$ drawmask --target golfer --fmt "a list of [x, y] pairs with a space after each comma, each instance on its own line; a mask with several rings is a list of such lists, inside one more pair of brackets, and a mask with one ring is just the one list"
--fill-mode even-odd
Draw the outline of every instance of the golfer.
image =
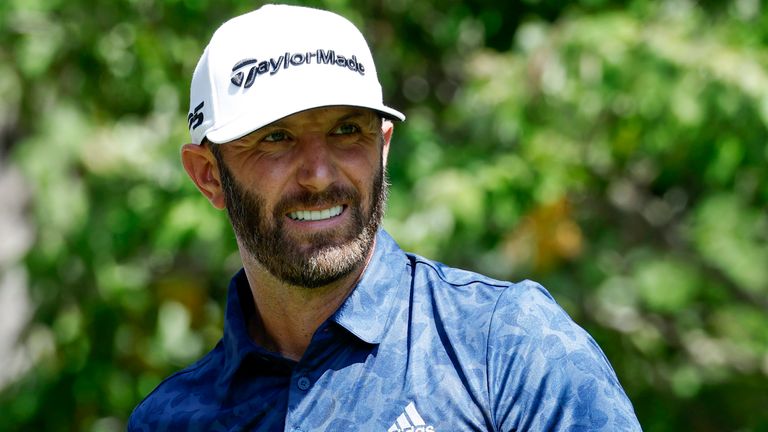
[[387, 197], [386, 165], [395, 125], [406, 116], [385, 104], [372, 55], [362, 34], [350, 21], [330, 12], [294, 6], [269, 5], [226, 22], [214, 33], [193, 74], [188, 124], [192, 141], [181, 149], [184, 170], [214, 208], [225, 210], [233, 227], [243, 266], [229, 284], [223, 337], [208, 355], [165, 380], [134, 409], [128, 424], [129, 431], [411, 431], [640, 431], [634, 411], [606, 357], [591, 337], [568, 317], [543, 287], [531, 281], [512, 283], [453, 268], [403, 251], [380, 226]]

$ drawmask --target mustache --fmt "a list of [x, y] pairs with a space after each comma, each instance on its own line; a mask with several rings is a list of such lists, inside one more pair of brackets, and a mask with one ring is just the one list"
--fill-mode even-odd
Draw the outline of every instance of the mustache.
[[275, 206], [274, 214], [277, 216], [285, 214], [291, 209], [298, 207], [319, 207], [336, 204], [343, 202], [354, 203], [359, 201], [359, 195], [354, 189], [341, 186], [332, 186], [319, 193], [307, 191], [302, 191], [283, 197]]

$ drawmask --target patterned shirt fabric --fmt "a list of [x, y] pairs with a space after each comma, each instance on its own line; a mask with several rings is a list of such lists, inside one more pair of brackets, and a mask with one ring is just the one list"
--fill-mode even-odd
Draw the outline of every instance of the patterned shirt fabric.
[[533, 282], [509, 283], [449, 267], [402, 251], [383, 229], [377, 236], [374, 254], [360, 281], [338, 310], [317, 329], [303, 357], [297, 363], [254, 344], [247, 330], [248, 317], [255, 313], [248, 283], [242, 270], [231, 279], [228, 295], [224, 335], [212, 351], [196, 363], [164, 380], [134, 411], [129, 419], [128, 431], [372, 431], [393, 432], [500, 431], [640, 431], [636, 416], [610, 365], [595, 341], [568, 317], [544, 288]]

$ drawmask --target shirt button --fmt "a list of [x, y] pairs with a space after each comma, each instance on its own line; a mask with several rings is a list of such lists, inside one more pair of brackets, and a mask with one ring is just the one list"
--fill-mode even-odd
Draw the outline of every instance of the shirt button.
[[300, 390], [305, 391], [309, 389], [311, 385], [310, 379], [305, 376], [303, 376], [299, 378], [297, 382], [297, 386]]

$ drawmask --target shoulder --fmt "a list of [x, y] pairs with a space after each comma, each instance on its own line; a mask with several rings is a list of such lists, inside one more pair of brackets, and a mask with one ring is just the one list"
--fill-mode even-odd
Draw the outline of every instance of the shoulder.
[[428, 309], [433, 311], [434, 324], [440, 326], [453, 342], [453, 351], [484, 366], [486, 388], [482, 391], [489, 402], [489, 413], [499, 430], [640, 430], [632, 407], [607, 359], [593, 338], [568, 315], [541, 284], [528, 280], [516, 283], [498, 280], [473, 272], [454, 268], [414, 255], [409, 255], [413, 267], [414, 301], [422, 304], [420, 310]]
[[494, 329], [497, 333], [515, 335], [529, 339], [543, 338], [558, 335], [580, 343], [585, 342], [586, 332], [578, 326], [558, 304], [552, 296], [541, 284], [528, 280], [517, 283], [510, 284], [499, 297], [494, 313]]
[[173, 374], [166, 378], [136, 406], [129, 419], [128, 426], [128, 431], [141, 431], [172, 430], [173, 425], [179, 426], [174, 419], [178, 419], [177, 413], [204, 406], [207, 399], [213, 400], [217, 378], [218, 365], [221, 359], [221, 354], [218, 346], [205, 356], [193, 364]]
[[507, 344], [511, 338], [534, 345], [541, 345], [541, 341], [555, 337], [561, 337], [578, 345], [593, 343], [586, 332], [573, 321], [543, 286], [533, 281], [527, 280], [517, 283], [499, 280], [474, 272], [456, 268], [412, 254], [408, 254], [413, 270], [414, 295], [431, 297], [434, 303], [441, 304], [445, 307], [466, 308], [487, 313], [490, 320], [489, 337], [498, 338], [489, 343], [496, 344]]
[[514, 284], [494, 279], [479, 273], [448, 266], [442, 263], [424, 258], [418, 255], [407, 254], [413, 268], [413, 284], [417, 289], [424, 288], [437, 295], [443, 294], [454, 297], [455, 301], [472, 303], [473, 300], [496, 300], [506, 287]]
[[[512, 285], [510, 282], [500, 281], [481, 274], [448, 266], [416, 255], [407, 254], [412, 266], [412, 287], [411, 300], [415, 308], [435, 320], [435, 324], [443, 327], [447, 331], [455, 330], [465, 338], [487, 338], [488, 325], [497, 303], [505, 290]], [[467, 326], [466, 322], [474, 322], [474, 326]]]
[[488, 342], [487, 365], [489, 376], [489, 392], [492, 396], [493, 410], [499, 425], [518, 427], [522, 430], [560, 430], [567, 427], [588, 430], [640, 430], [633, 409], [608, 360], [592, 337], [569, 317], [542, 286], [532, 281], [525, 281], [509, 286], [499, 298], [491, 320]]
[[[539, 284], [528, 280], [517, 283], [499, 280], [474, 272], [455, 268], [415, 255], [409, 255], [413, 266], [412, 308], [420, 312], [419, 316], [426, 316], [432, 319], [432, 324], [449, 333], [455, 333], [457, 344], [461, 346], [466, 341], [474, 341], [472, 349], [468, 353], [479, 363], [485, 363], [489, 366], [510, 361], [511, 357], [519, 358], [534, 350], [549, 349], [548, 356], [557, 356], [557, 351], [564, 342], [558, 342], [561, 337], [572, 350], [590, 344], [589, 337], [559, 306], [546, 289]], [[526, 367], [524, 363], [514, 362], [514, 367]]]
[[566, 332], [581, 331], [560, 307], [548, 291], [541, 285], [532, 281], [513, 282], [498, 280], [482, 274], [453, 267], [412, 254], [408, 254], [413, 270], [413, 283], [416, 296], [423, 295], [430, 297], [433, 301], [446, 307], [465, 309], [488, 314], [489, 318], [494, 317], [494, 326], [490, 329], [498, 334], [510, 330], [509, 326], [516, 327], [516, 331], [525, 328], [533, 332], [540, 331], [543, 324]]
[[574, 368], [570, 376], [575, 377], [586, 375], [608, 380], [617, 385], [613, 371], [607, 359], [593, 338], [566, 313], [543, 286], [535, 282], [527, 280], [507, 287], [502, 294], [496, 304], [490, 326], [489, 343], [489, 361], [498, 365], [513, 365], [519, 368], [536, 369], [543, 374], [548, 374], [547, 368], [562, 370], [563, 367]]
[[[560, 351], [596, 348], [596, 344], [586, 332], [572, 320], [543, 286], [529, 279], [517, 283], [499, 280], [474, 272], [455, 268], [415, 255], [409, 255], [414, 269], [414, 296], [417, 301], [422, 295], [442, 311], [442, 316], [465, 325], [467, 319], [455, 320], [456, 317], [483, 318], [484, 326], [475, 328], [483, 331], [488, 339], [489, 356], [497, 352], [511, 354], [510, 346], [520, 350], [548, 350], [547, 355], [557, 357]], [[446, 315], [445, 311], [458, 312]]]

